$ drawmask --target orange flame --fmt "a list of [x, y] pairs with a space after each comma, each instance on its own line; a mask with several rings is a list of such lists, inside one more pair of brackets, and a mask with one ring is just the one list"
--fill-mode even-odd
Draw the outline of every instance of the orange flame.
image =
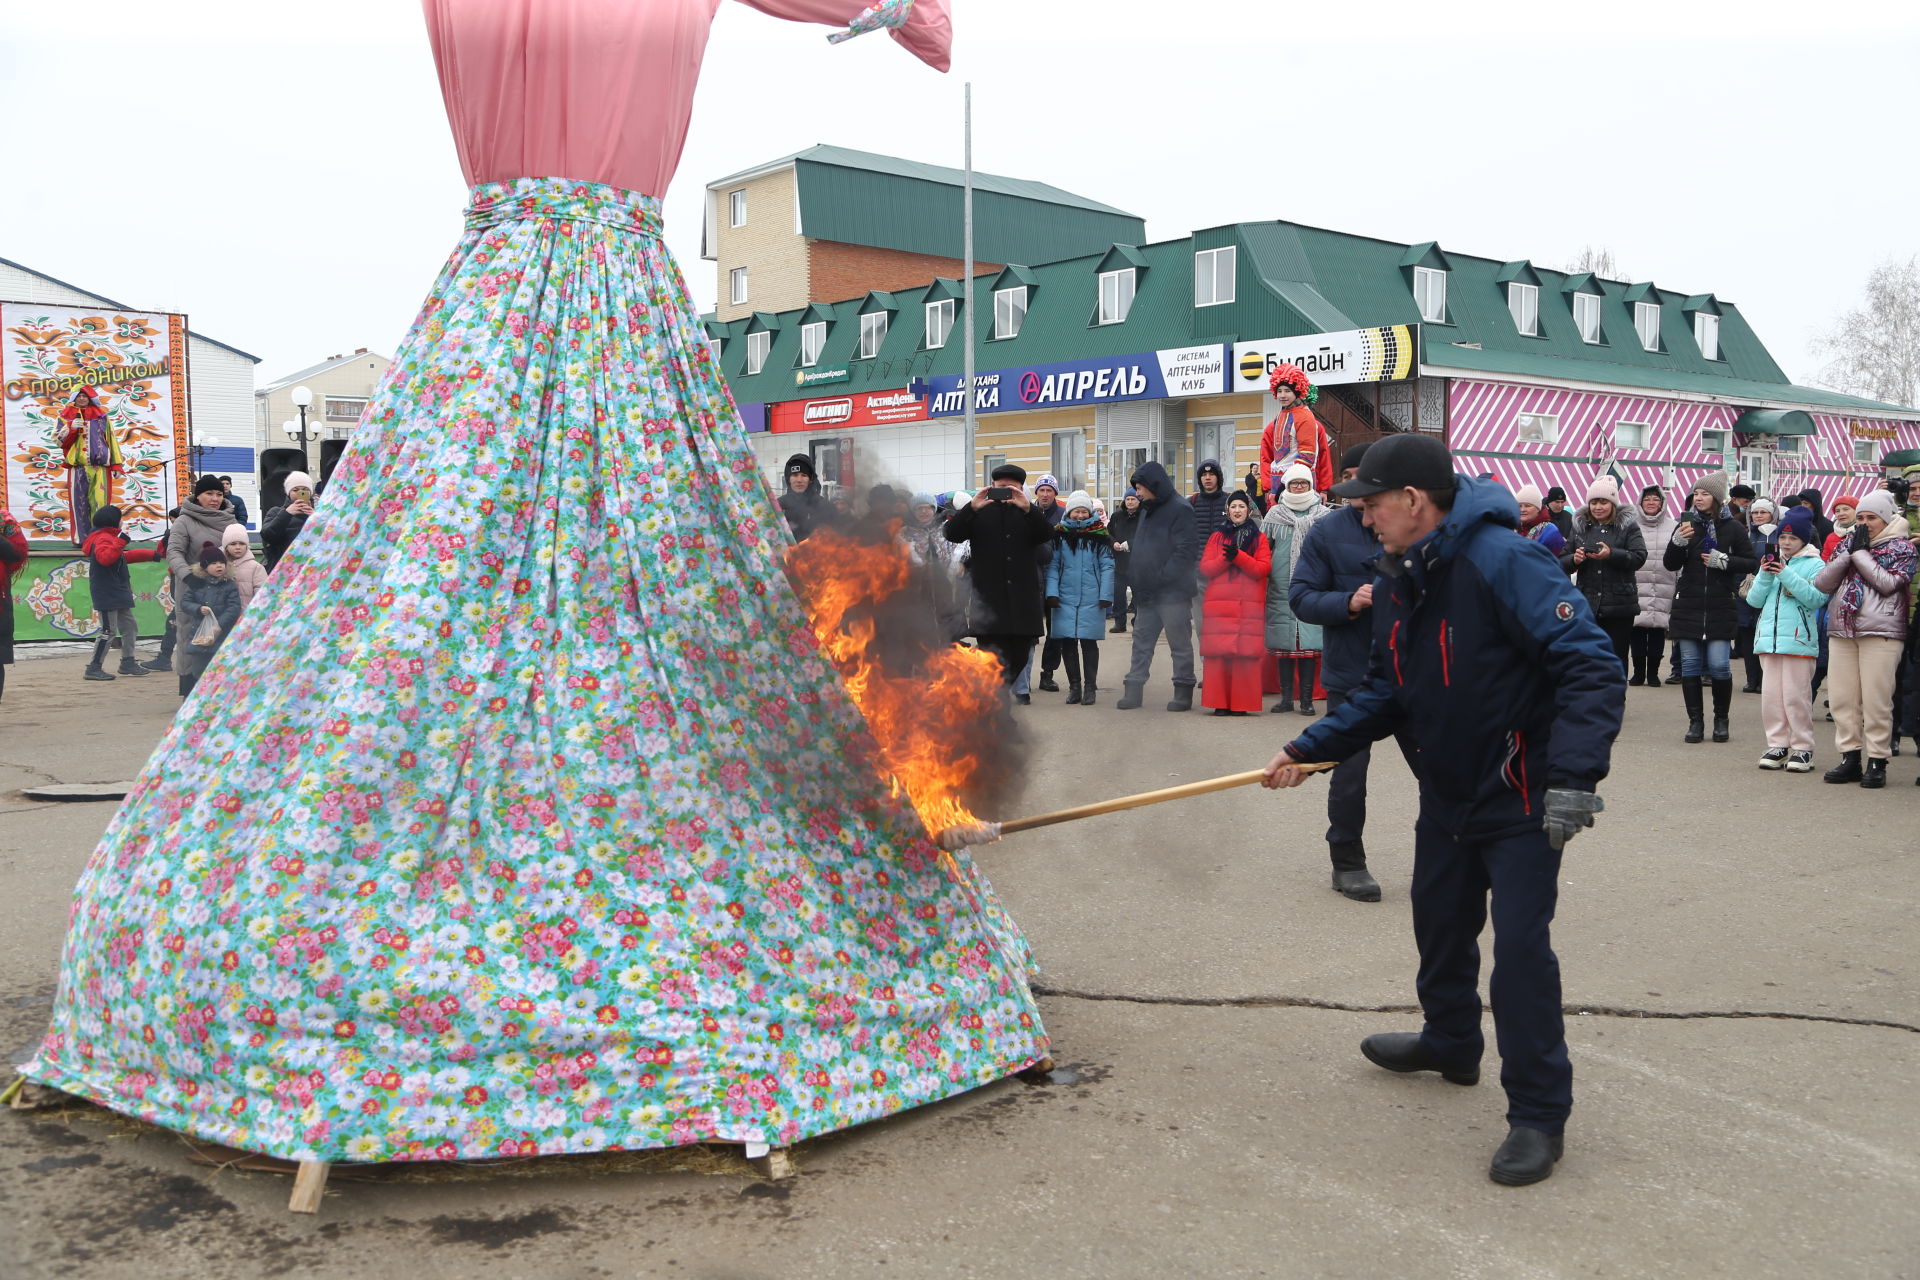
[[978, 821], [959, 796], [981, 772], [983, 762], [956, 753], [951, 726], [998, 714], [1005, 704], [1000, 663], [990, 652], [949, 645], [930, 654], [921, 670], [910, 673], [887, 672], [874, 658], [875, 622], [868, 607], [910, 587], [912, 572], [906, 548], [892, 539], [878, 545], [863, 544], [823, 530], [789, 550], [787, 562], [822, 650], [834, 663], [873, 734], [888, 772], [933, 835], [949, 826]]

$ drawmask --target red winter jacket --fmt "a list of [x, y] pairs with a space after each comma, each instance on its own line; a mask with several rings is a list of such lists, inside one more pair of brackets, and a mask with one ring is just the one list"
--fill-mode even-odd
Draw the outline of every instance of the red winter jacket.
[[1202, 608], [1201, 654], [1206, 657], [1262, 657], [1265, 653], [1265, 602], [1272, 550], [1267, 539], [1256, 532], [1251, 549], [1239, 552], [1230, 562], [1226, 555], [1227, 529], [1212, 534], [1204, 549], [1200, 569], [1207, 582]]

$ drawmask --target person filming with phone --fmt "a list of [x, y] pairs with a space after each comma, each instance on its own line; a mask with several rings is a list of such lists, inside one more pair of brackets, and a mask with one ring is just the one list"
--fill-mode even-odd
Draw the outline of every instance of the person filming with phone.
[[970, 544], [968, 576], [974, 593], [971, 628], [980, 646], [1000, 658], [1005, 682], [1012, 685], [1031, 658], [1032, 649], [1044, 630], [1043, 595], [1039, 550], [1053, 538], [1053, 527], [1024, 492], [1025, 470], [1012, 463], [994, 468], [990, 486], [982, 489], [942, 527], [947, 541]]
[[1586, 506], [1573, 517], [1573, 536], [1559, 558], [1563, 569], [1570, 573], [1622, 664], [1623, 673], [1628, 669], [1632, 627], [1639, 608], [1636, 573], [1647, 560], [1647, 550], [1638, 524], [1621, 516], [1617, 482], [1610, 476], [1601, 476], [1589, 487]]

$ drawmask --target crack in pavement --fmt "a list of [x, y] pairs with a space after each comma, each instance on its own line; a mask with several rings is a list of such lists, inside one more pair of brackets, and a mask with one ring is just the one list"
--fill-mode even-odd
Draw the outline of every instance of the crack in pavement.
[[[1359, 1013], [1419, 1013], [1419, 1006], [1408, 1004], [1361, 1004], [1290, 995], [1207, 997], [1099, 992], [1031, 983], [1030, 989], [1036, 996], [1089, 1001], [1189, 1007], [1232, 1008], [1306, 1008]], [[1882, 1019], [1761, 1010], [1670, 1011], [1595, 1004], [1570, 1004], [1562, 1007], [1565, 1015], [1657, 1020], [1769, 1019], [1886, 1028], [1920, 1034], [1920, 1025]]]

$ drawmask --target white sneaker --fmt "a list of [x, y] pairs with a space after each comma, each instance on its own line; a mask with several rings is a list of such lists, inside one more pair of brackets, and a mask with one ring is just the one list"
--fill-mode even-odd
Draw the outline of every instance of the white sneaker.
[[1802, 773], [1812, 772], [1813, 766], [1812, 751], [1800, 750], [1792, 752], [1785, 767], [1787, 771]]
[[1788, 757], [1788, 750], [1784, 748], [1769, 748], [1758, 761], [1758, 767], [1764, 770], [1779, 770], [1785, 767]]

